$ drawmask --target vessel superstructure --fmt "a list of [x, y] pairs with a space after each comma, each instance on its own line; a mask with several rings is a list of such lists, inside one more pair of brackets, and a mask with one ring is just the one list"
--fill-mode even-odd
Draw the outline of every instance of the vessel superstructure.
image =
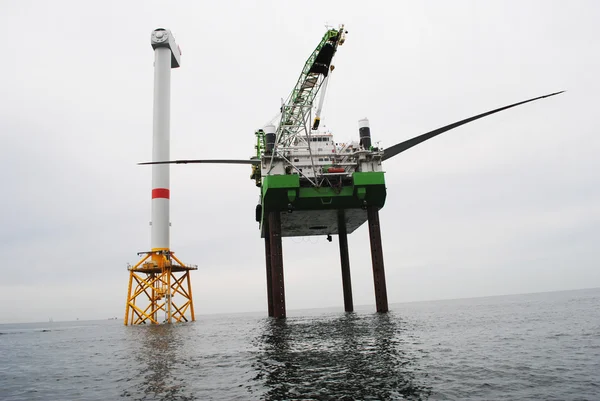
[[265, 237], [264, 220], [267, 213], [272, 211], [287, 212], [281, 216], [281, 233], [282, 237], [338, 234], [338, 212], [344, 210], [348, 233], [352, 232], [367, 220], [366, 207], [372, 205], [382, 208], [385, 202], [385, 185], [382, 166], [383, 149], [372, 146], [368, 119], [359, 120], [360, 141], [336, 142], [331, 131], [324, 129], [320, 122], [328, 83], [335, 68], [332, 62], [339, 46], [345, 42], [347, 32], [342, 24], [338, 29], [329, 29], [307, 60], [290, 95], [282, 106], [278, 125], [268, 125], [257, 131], [257, 154], [255, 159], [261, 163], [254, 166], [251, 177], [262, 190], [260, 202], [257, 207], [256, 220], [261, 223], [261, 234]]

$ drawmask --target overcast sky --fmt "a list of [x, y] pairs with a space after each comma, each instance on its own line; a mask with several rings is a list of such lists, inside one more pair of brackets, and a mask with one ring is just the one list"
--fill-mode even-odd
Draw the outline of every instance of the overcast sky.
[[[151, 159], [153, 66], [150, 32], [159, 27], [171, 29], [182, 50], [182, 67], [172, 72], [171, 158], [247, 158], [253, 154], [254, 132], [271, 119], [294, 86], [305, 61], [325, 32], [325, 25], [347, 24], [347, 42], [338, 49], [322, 120], [340, 142], [358, 138], [357, 120], [369, 117], [373, 139], [385, 147], [471, 115], [561, 89], [568, 92], [489, 117], [437, 137], [384, 163], [388, 193], [386, 206], [380, 211], [389, 301], [398, 302], [596, 287], [600, 286], [599, 252], [600, 232], [600, 142], [598, 117], [600, 5], [597, 1], [569, 1], [281, 2], [19, 1], [0, 0], [0, 20], [4, 32], [0, 70], [0, 172], [3, 185], [0, 201], [0, 251], [2, 255], [0, 290], [0, 322], [90, 319], [123, 316], [128, 277], [126, 262], [136, 263], [136, 252], [149, 249], [151, 169], [135, 163]], [[200, 266], [192, 275], [196, 313], [266, 311], [264, 248], [253, 213], [259, 195], [247, 166], [173, 166], [171, 170], [171, 247], [182, 261]], [[331, 244], [323, 237], [283, 239], [287, 309], [343, 306], [337, 236]], [[352, 279], [355, 305], [375, 304], [367, 225], [349, 236]]]

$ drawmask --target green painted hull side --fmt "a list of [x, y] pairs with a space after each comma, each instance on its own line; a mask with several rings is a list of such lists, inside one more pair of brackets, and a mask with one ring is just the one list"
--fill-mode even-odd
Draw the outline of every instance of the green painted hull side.
[[300, 187], [299, 177], [296, 175], [275, 175], [271, 176], [263, 177], [261, 186], [262, 196], [263, 213], [275, 210], [287, 210], [287, 206], [290, 202], [289, 197], [290, 191], [296, 195]]
[[293, 206], [294, 213], [304, 211], [329, 211], [343, 209], [361, 209], [364, 205], [364, 201], [381, 209], [385, 205], [386, 190], [383, 172], [368, 172], [353, 174], [353, 183], [337, 189], [329, 187], [316, 188], [312, 187], [300, 187], [298, 175], [284, 175], [263, 177], [262, 186], [262, 218], [263, 222], [267, 212], [272, 211], [287, 212], [289, 203]]
[[298, 175], [285, 175], [264, 177], [262, 185], [262, 198], [263, 211], [287, 211], [289, 203], [293, 204], [294, 210], [321, 210], [362, 208], [364, 200], [370, 205], [375, 205], [381, 208], [385, 205], [386, 190], [383, 172], [353, 173], [353, 185], [347, 185], [337, 189], [329, 187], [317, 188], [313, 187], [301, 188]]

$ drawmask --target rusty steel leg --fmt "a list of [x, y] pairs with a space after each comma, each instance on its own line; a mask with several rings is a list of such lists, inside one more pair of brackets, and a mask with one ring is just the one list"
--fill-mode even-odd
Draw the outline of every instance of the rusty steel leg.
[[353, 302], [350, 269], [347, 233], [344, 209], [340, 209], [338, 212], [338, 230], [340, 253], [341, 269], [345, 312], [353, 312]]
[[265, 240], [265, 253], [267, 288], [268, 314], [269, 318], [270, 317], [274, 316], [273, 299], [273, 287], [271, 265], [271, 255], [270, 238], [268, 222], [265, 222]]
[[268, 213], [271, 260], [272, 293], [273, 305], [273, 316], [276, 318], [286, 318], [285, 296], [284, 285], [283, 262], [280, 211], [272, 211]]
[[368, 206], [367, 209], [370, 240], [374, 281], [376, 304], [377, 312], [388, 312], [388, 307], [387, 294], [385, 276], [383, 255], [378, 208], [374, 206]]

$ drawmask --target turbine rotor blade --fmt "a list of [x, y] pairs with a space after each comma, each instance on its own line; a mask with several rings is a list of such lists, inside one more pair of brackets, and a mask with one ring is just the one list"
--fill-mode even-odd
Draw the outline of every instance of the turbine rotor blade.
[[382, 160], [387, 160], [425, 141], [445, 132], [465, 124], [501, 111], [540, 99], [549, 97], [563, 93], [565, 91], [561, 91], [530, 99], [516, 103], [483, 113], [445, 126], [418, 136], [392, 146], [384, 150]]
[[138, 165], [144, 165], [167, 164], [198, 164], [202, 163], [209, 164], [239, 164], [254, 165], [258, 165], [262, 162], [258, 159], [247, 160], [245, 159], [191, 159], [185, 160], [164, 161], [152, 162], [146, 162], [138, 163]]

